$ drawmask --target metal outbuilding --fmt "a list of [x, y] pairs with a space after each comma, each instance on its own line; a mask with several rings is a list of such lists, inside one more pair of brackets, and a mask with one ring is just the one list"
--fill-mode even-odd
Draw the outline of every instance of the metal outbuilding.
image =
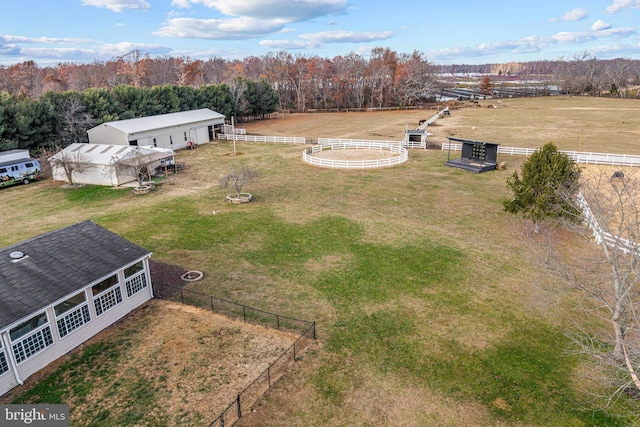
[[73, 184], [80, 184], [118, 186], [137, 180], [135, 176], [124, 172], [122, 168], [118, 168], [116, 164], [142, 156], [150, 171], [163, 165], [174, 163], [174, 152], [170, 149], [99, 144], [73, 143], [49, 159], [53, 180], [68, 182], [68, 178], [64, 166], [64, 162], [81, 163], [82, 167], [72, 171]]
[[203, 144], [215, 140], [216, 133], [222, 133], [226, 116], [212, 110], [206, 108], [181, 112], [164, 114], [118, 121], [106, 122], [87, 131], [90, 144], [108, 144], [156, 147], [174, 149], [181, 149], [186, 148], [188, 143]]

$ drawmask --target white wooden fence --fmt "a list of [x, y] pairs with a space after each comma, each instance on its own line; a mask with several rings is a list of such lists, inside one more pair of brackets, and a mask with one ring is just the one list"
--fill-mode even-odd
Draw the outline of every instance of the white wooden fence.
[[243, 135], [219, 134], [217, 139], [226, 140], [232, 140], [244, 142], [276, 143], [293, 144], [306, 144], [306, 138], [302, 137], [271, 136]]
[[578, 193], [578, 203], [583, 213], [586, 222], [593, 232], [596, 243], [601, 244], [604, 242], [607, 246], [620, 249], [625, 254], [633, 252], [638, 253], [640, 250], [638, 243], [619, 237], [604, 231], [593, 214], [587, 202], [582, 193]]
[[[303, 161], [321, 167], [341, 169], [369, 169], [385, 167], [397, 165], [408, 161], [408, 151], [396, 143], [392, 144], [383, 143], [376, 141], [360, 141], [344, 140], [344, 142], [328, 143], [315, 145], [303, 151]], [[326, 150], [347, 150], [359, 149], [382, 150], [392, 153], [390, 157], [380, 159], [362, 160], [345, 160], [317, 157], [313, 155]]]
[[[348, 144], [353, 145], [364, 144], [362, 145], [371, 144], [382, 144], [402, 146], [403, 141], [376, 140], [347, 139], [333, 138], [318, 138], [317, 141], [318, 145]], [[356, 147], [349, 147], [352, 148], [358, 148]]]
[[[559, 150], [577, 163], [582, 164], [605, 165], [625, 166], [640, 167], [640, 156], [634, 155], [584, 152]], [[508, 147], [498, 146], [498, 154], [517, 155], [529, 156], [539, 150], [531, 148]], [[442, 150], [460, 151], [463, 144], [449, 143], [442, 143]]]

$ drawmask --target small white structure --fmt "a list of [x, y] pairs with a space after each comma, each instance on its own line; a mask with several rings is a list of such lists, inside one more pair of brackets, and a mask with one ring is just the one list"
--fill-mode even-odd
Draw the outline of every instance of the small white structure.
[[6, 162], [27, 159], [31, 158], [29, 150], [23, 149], [11, 149], [13, 150], [4, 151], [0, 152], [0, 162]]
[[4, 394], [47, 365], [76, 347], [153, 297], [149, 266], [151, 252], [90, 221], [85, 221], [35, 237], [0, 250], [0, 395]]
[[137, 180], [130, 172], [125, 174], [123, 169], [116, 167], [119, 162], [126, 161], [142, 155], [148, 163], [150, 171], [167, 164], [173, 164], [174, 158], [174, 151], [169, 149], [115, 145], [78, 143], [73, 143], [49, 159], [51, 164], [52, 178], [57, 181], [69, 182], [64, 163], [71, 162], [74, 169], [73, 163], [82, 165], [72, 172], [73, 184], [82, 184], [117, 186]]
[[427, 149], [427, 131], [418, 129], [413, 130], [407, 129], [405, 131], [405, 135], [403, 139], [403, 146], [409, 148], [420, 148]]
[[196, 144], [208, 143], [214, 140], [217, 133], [222, 133], [225, 120], [225, 116], [207, 108], [201, 109], [132, 119], [107, 122], [88, 130], [89, 143], [94, 144], [110, 144], [157, 147], [173, 149], [182, 149], [187, 147], [187, 143], [192, 142]]

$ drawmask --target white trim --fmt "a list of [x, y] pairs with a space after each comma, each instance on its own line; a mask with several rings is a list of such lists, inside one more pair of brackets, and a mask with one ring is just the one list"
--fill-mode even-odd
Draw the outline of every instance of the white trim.
[[7, 358], [9, 362], [10, 367], [10, 371], [13, 372], [13, 375], [18, 384], [22, 385], [23, 381], [20, 377], [18, 368], [17, 363], [13, 354], [12, 347], [10, 344], [9, 332], [10, 331], [6, 330], [0, 333], [0, 339], [3, 343], [3, 347], [5, 350], [5, 356], [9, 356]]

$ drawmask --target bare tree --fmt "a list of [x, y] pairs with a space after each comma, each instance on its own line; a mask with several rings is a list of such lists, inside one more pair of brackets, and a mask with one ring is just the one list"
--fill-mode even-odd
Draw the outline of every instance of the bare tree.
[[137, 147], [120, 158], [113, 158], [108, 173], [114, 173], [118, 176], [125, 176], [133, 178], [137, 181], [138, 185], [137, 189], [142, 189], [144, 185], [145, 180], [150, 179], [152, 164], [157, 160], [152, 156], [146, 155]]
[[633, 77], [633, 70], [628, 60], [620, 59], [616, 59], [607, 68], [605, 73], [610, 83], [610, 91], [612, 95], [623, 98], [628, 96], [628, 83]]
[[69, 151], [61, 150], [53, 156], [49, 158], [51, 168], [62, 168], [69, 184], [74, 185], [73, 179], [75, 174], [82, 173], [88, 169], [90, 165], [90, 159], [88, 155], [79, 151]]
[[[571, 298], [583, 314], [570, 336], [580, 348], [616, 372], [610, 380], [615, 383], [616, 391], [640, 395], [640, 382], [637, 371], [640, 360], [640, 321], [636, 308], [640, 302], [640, 179], [640, 175], [632, 171], [618, 171], [614, 173], [602, 171], [591, 175], [584, 175], [577, 207], [583, 212], [584, 223], [580, 224], [566, 224], [582, 241], [583, 245], [570, 245], [567, 238], [554, 228], [545, 228], [545, 233], [528, 236], [538, 244], [532, 246], [545, 268], [568, 289], [578, 292], [578, 297]], [[602, 324], [610, 324], [609, 328], [602, 329]]]
[[220, 177], [219, 185], [222, 189], [232, 185], [236, 192], [236, 197], [240, 197], [243, 189], [246, 185], [258, 179], [262, 175], [259, 171], [252, 168], [245, 164], [241, 166], [231, 165], [228, 170], [227, 173]]
[[58, 118], [60, 126], [59, 133], [63, 141], [63, 145], [67, 145], [76, 142], [88, 142], [87, 130], [93, 127], [96, 123], [89, 112], [85, 103], [81, 100], [79, 96], [72, 96], [66, 98], [61, 102], [59, 112]]

